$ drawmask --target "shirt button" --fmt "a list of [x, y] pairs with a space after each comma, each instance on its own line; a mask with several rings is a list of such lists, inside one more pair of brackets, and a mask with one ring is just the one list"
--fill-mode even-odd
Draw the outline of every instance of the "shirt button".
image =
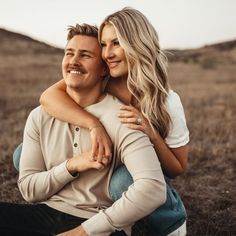
[[79, 128], [77, 126], [75, 130], [78, 131], [79, 131]]
[[76, 143], [74, 143], [74, 147], [77, 147], [79, 145]]

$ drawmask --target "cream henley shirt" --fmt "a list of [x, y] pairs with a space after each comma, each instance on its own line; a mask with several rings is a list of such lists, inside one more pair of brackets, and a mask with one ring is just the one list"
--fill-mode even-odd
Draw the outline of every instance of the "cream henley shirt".
[[[166, 199], [166, 191], [164, 177], [157, 157], [154, 149], [147, 136], [142, 132], [130, 129], [120, 122], [117, 115], [122, 104], [119, 100], [109, 94], [104, 99], [98, 103], [89, 106], [85, 109], [92, 114], [99, 118], [110, 136], [114, 146], [113, 155], [111, 163], [101, 171], [93, 169], [79, 173], [78, 177], [74, 177], [67, 171], [66, 164], [67, 160], [72, 157], [78, 155], [91, 149], [91, 142], [90, 135], [88, 130], [56, 119], [48, 114], [39, 106], [30, 113], [25, 126], [23, 146], [20, 164], [20, 170], [18, 184], [20, 190], [25, 200], [31, 202], [41, 202], [45, 203], [50, 207], [69, 214], [87, 219], [82, 225], [88, 235], [101, 236], [109, 235], [116, 230], [124, 229], [136, 221], [150, 213], [164, 203]], [[134, 180], [134, 182], [118, 201], [113, 203], [108, 191], [110, 179], [115, 169], [122, 164], [124, 163], [132, 176]]]

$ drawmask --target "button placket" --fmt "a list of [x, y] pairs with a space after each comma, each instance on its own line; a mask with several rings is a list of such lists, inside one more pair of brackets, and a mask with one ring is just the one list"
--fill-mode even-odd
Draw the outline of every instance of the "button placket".
[[74, 135], [73, 150], [74, 155], [79, 154], [80, 152], [80, 146], [79, 139], [80, 133], [80, 129], [79, 127], [75, 127], [74, 130], [75, 130]]

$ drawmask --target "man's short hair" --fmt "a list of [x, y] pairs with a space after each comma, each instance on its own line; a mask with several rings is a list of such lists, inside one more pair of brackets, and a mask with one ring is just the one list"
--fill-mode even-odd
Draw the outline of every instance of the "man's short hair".
[[69, 33], [68, 31], [67, 39], [68, 41], [72, 39], [75, 35], [82, 35], [94, 37], [98, 38], [98, 30], [97, 26], [95, 26], [87, 24], [83, 23], [85, 24], [77, 24], [74, 26], [69, 26], [68, 29]]

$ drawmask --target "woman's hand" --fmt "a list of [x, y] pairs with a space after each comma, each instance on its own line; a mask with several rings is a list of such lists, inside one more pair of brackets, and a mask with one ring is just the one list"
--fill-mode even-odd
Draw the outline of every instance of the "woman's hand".
[[129, 106], [125, 105], [124, 105], [120, 108], [121, 112], [118, 115], [119, 118], [122, 123], [127, 124], [128, 127], [132, 129], [139, 130], [143, 132], [149, 137], [151, 141], [156, 137], [157, 133], [156, 131], [151, 128], [151, 126], [148, 121], [139, 110], [134, 107], [130, 105]]
[[104, 158], [107, 158], [108, 164], [111, 160], [112, 154], [112, 144], [111, 140], [104, 127], [101, 124], [90, 128], [90, 134], [92, 142], [92, 156], [93, 160], [95, 160], [101, 163], [104, 162]]

